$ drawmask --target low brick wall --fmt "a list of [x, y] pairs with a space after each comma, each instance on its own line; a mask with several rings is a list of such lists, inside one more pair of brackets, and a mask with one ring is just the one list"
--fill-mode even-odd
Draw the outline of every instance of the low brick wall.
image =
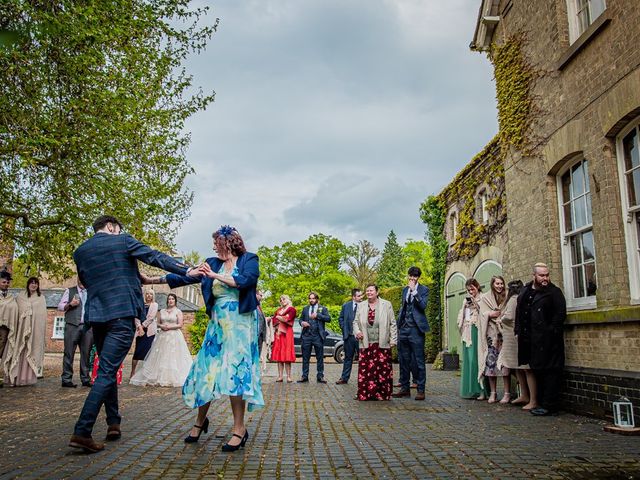
[[636, 425], [640, 424], [640, 373], [601, 369], [574, 367], [566, 367], [564, 378], [563, 403], [566, 410], [584, 415], [602, 418], [612, 421], [613, 417], [613, 402], [622, 397], [628, 398], [634, 406], [634, 414]]

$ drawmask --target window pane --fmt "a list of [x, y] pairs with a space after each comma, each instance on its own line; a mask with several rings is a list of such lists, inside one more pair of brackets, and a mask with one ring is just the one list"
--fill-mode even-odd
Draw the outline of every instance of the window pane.
[[563, 206], [564, 215], [565, 231], [566, 232], [568, 232], [574, 230], [572, 223], [572, 221], [573, 215], [572, 217], [571, 203], [569, 203]]
[[636, 238], [638, 250], [640, 253], [640, 212], [636, 212], [635, 216], [636, 230]]
[[590, 2], [591, 12], [590, 10], [591, 22], [592, 22], [602, 14], [606, 7], [605, 0], [591, 0]]
[[634, 203], [630, 203], [631, 207], [640, 204], [640, 168], [636, 168], [632, 173], [632, 179], [634, 199]]
[[587, 217], [586, 210], [587, 212], [586, 195], [574, 201], [574, 210], [575, 218], [574, 220], [575, 228], [579, 228], [584, 227], [587, 223]]
[[582, 263], [582, 254], [581, 235], [575, 235], [570, 238], [571, 250], [571, 262], [572, 266], [574, 266]]
[[586, 296], [592, 296], [596, 294], [597, 286], [596, 274], [595, 263], [589, 263], [585, 264], [584, 268], [586, 280]]
[[639, 150], [637, 129], [635, 127], [623, 140], [623, 146], [625, 167], [625, 171], [628, 171], [635, 167], [640, 165], [640, 154]]
[[587, 224], [591, 224], [592, 222], [592, 212], [591, 197], [590, 193], [585, 196], [586, 202], [586, 206]]
[[584, 184], [585, 182], [585, 171], [586, 165], [582, 162], [572, 167], [572, 189], [574, 198], [580, 195], [585, 192]]
[[562, 199], [563, 203], [569, 202], [571, 198], [570, 191], [570, 187], [571, 181], [569, 172], [568, 172], [563, 175], [561, 180], [562, 186]]
[[583, 271], [583, 267], [581, 266], [576, 267], [572, 268], [574, 297], [577, 298], [581, 298], [585, 296], [584, 278]]
[[583, 232], [582, 237], [583, 259], [584, 262], [594, 261], [595, 259], [594, 241], [593, 236], [593, 231]]

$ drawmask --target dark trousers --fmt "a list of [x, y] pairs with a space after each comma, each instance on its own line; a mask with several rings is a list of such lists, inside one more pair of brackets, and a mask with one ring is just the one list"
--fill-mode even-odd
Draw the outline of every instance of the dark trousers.
[[90, 354], [93, 343], [93, 335], [91, 329], [85, 330], [84, 325], [77, 325], [65, 324], [64, 337], [63, 371], [61, 377], [63, 383], [71, 383], [73, 376], [73, 367], [76, 348], [79, 347], [80, 351], [80, 379], [83, 384], [90, 383], [90, 373], [89, 369], [90, 359]]
[[417, 384], [417, 391], [421, 393], [425, 392], [426, 374], [424, 350], [425, 335], [416, 327], [405, 326], [399, 329], [397, 347], [400, 366], [400, 383], [403, 391], [409, 391], [410, 387], [410, 379], [412, 367], [412, 359], [415, 366], [414, 379]]
[[112, 319], [108, 322], [92, 324], [93, 333], [99, 358], [98, 374], [93, 386], [86, 399], [74, 431], [76, 435], [86, 437], [90, 436], [97, 417], [104, 403], [107, 425], [120, 424], [121, 418], [119, 413], [116, 376], [119, 368], [125, 359], [134, 339], [135, 327], [133, 318]]
[[302, 378], [308, 378], [309, 374], [309, 365], [312, 349], [312, 347], [315, 351], [315, 355], [317, 360], [317, 379], [321, 379], [324, 378], [324, 342], [322, 338], [319, 334], [303, 335], [301, 341], [302, 359]]
[[560, 406], [561, 401], [560, 397], [562, 384], [563, 369], [553, 368], [555, 369], [533, 369], [537, 384], [537, 395], [541, 406], [546, 409], [552, 412], [558, 411]]
[[7, 342], [9, 332], [9, 328], [5, 326], [0, 326], [0, 358], [2, 358]]
[[352, 368], [353, 359], [358, 349], [358, 341], [354, 335], [349, 335], [345, 341], [344, 339], [344, 349], [345, 355], [341, 377], [342, 381], [348, 382], [351, 374]]

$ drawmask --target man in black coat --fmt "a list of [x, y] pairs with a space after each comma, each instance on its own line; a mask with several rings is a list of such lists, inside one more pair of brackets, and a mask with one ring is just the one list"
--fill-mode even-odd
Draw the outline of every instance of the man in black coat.
[[560, 402], [560, 393], [565, 360], [563, 328], [566, 317], [566, 303], [562, 291], [549, 280], [549, 268], [544, 263], [536, 263], [533, 268], [533, 280], [525, 285], [517, 300], [515, 333], [518, 337], [518, 359], [520, 365], [529, 365], [536, 378], [540, 406], [531, 410], [532, 415], [547, 415], [557, 412]]

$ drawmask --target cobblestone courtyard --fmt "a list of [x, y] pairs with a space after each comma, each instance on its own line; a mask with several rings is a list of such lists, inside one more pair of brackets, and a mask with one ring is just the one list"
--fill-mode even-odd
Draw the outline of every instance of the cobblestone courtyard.
[[[231, 454], [220, 452], [232, 426], [228, 399], [216, 402], [210, 410], [211, 427], [198, 444], [185, 445], [182, 441], [194, 419], [194, 413], [183, 405], [178, 389], [123, 386], [119, 390], [124, 436], [119, 442], [108, 443], [105, 451], [87, 456], [67, 447], [67, 441], [86, 393], [86, 388], [62, 389], [56, 372], [47, 371], [48, 376], [35, 387], [0, 389], [0, 478], [94, 478], [162, 478], [166, 479], [235, 478], [291, 479], [376, 478], [640, 478], [640, 437], [623, 437], [603, 432], [602, 422], [569, 414], [554, 417], [535, 418], [515, 407], [458, 399], [457, 392], [458, 378], [455, 373], [428, 371], [427, 398], [425, 402], [403, 399], [386, 402], [358, 402], [353, 399], [356, 387], [353, 377], [350, 385], [335, 385], [342, 366], [326, 364], [328, 385], [274, 383], [275, 365], [270, 365], [264, 380], [266, 407], [248, 415], [249, 440], [245, 449]], [[102, 440], [107, 427], [101, 415], [93, 435]], [[299, 376], [300, 363], [294, 365], [294, 374]]]

